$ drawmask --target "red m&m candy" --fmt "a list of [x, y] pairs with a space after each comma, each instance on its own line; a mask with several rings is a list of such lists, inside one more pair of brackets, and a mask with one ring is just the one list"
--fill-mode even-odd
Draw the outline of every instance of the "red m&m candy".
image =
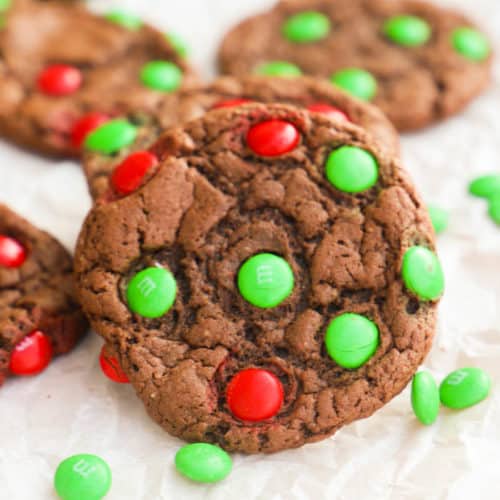
[[318, 103], [316, 104], [312, 104], [307, 107], [307, 110], [323, 114], [330, 118], [345, 121], [350, 121], [350, 120], [346, 113], [339, 109], [335, 107], [328, 104]]
[[49, 338], [42, 332], [37, 330], [26, 336], [21, 342], [16, 345], [11, 355], [10, 360], [9, 369], [12, 374], [24, 376], [37, 374], [43, 371], [49, 364], [52, 358], [52, 348]]
[[26, 259], [26, 252], [23, 246], [16, 240], [10, 237], [4, 235], [0, 235], [0, 266], [12, 268], [16, 268], [21, 266]]
[[71, 143], [73, 147], [77, 149], [81, 148], [87, 135], [106, 122], [110, 119], [107, 115], [97, 112], [92, 112], [85, 115], [78, 120], [74, 125], [71, 134]]
[[274, 119], [259, 123], [250, 128], [247, 135], [247, 144], [255, 153], [261, 156], [271, 157], [280, 156], [293, 150], [300, 143], [300, 134], [296, 127], [291, 123], [281, 120]]
[[99, 358], [100, 365], [103, 372], [108, 378], [115, 382], [120, 383], [129, 383], [129, 379], [121, 367], [118, 360], [113, 356], [111, 355], [105, 345], [104, 345], [101, 350]]
[[39, 74], [37, 84], [40, 91], [46, 94], [54, 96], [62, 96], [71, 94], [75, 92], [80, 88], [83, 79], [81, 71], [77, 68], [69, 65], [57, 64], [46, 68]]
[[226, 393], [226, 397], [228, 405], [231, 411], [237, 418], [247, 421], [259, 421], [271, 418], [278, 413], [282, 405], [284, 397], [284, 392], [283, 387], [279, 379], [272, 373], [266, 370], [260, 369], [250, 368], [237, 373], [232, 379], [228, 385]]
[[111, 179], [111, 183], [115, 191], [123, 196], [131, 193], [137, 189], [141, 184], [144, 177], [148, 171], [158, 163], [158, 160], [156, 156], [146, 151], [141, 151], [130, 154], [121, 164], [119, 164], [113, 172]]
[[223, 101], [217, 102], [217, 103], [213, 105], [212, 109], [218, 109], [235, 107], [240, 106], [246, 104], [252, 103], [253, 101], [249, 99], [243, 98], [234, 98], [236, 99], [231, 99]]

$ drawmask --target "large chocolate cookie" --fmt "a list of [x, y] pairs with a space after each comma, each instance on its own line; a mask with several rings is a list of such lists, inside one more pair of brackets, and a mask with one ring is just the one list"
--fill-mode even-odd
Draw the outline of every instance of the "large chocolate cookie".
[[481, 92], [489, 80], [492, 60], [488, 41], [472, 23], [462, 15], [416, 0], [284, 0], [268, 12], [245, 20], [227, 35], [220, 49], [219, 59], [222, 72], [238, 76], [251, 73], [280, 74], [292, 77], [301, 73], [323, 76], [362, 99], [371, 101], [382, 109], [399, 130], [407, 130], [420, 128], [459, 111], [475, 96]]
[[[210, 85], [166, 96], [151, 115], [130, 114], [128, 122], [135, 123], [138, 128], [136, 140], [112, 156], [97, 152], [91, 152], [85, 155], [83, 165], [91, 194], [94, 200], [104, 197], [108, 198], [128, 192], [130, 184], [140, 180], [140, 173], [144, 170], [148, 157], [134, 155], [115, 177], [115, 182], [109, 182], [111, 175], [118, 165], [122, 164], [131, 154], [149, 147], [165, 129], [202, 116], [206, 111], [219, 107], [227, 107], [255, 101], [267, 103], [277, 102], [296, 105], [325, 113], [334, 118], [353, 122], [370, 132], [378, 141], [386, 154], [392, 156], [399, 153], [399, 139], [396, 131], [384, 115], [375, 107], [352, 98], [342, 91], [330, 85], [327, 81], [306, 77], [297, 78], [292, 83], [288, 78], [251, 76], [240, 79], [229, 77], [219, 78]], [[153, 163], [149, 156], [149, 163]]]
[[44, 369], [50, 361], [51, 356], [66, 353], [71, 350], [87, 330], [87, 323], [75, 298], [71, 258], [67, 251], [51, 236], [35, 227], [0, 203], [0, 386], [9, 374], [28, 375], [37, 373]]
[[116, 13], [104, 18], [93, 15], [80, 5], [61, 2], [43, 2], [27, 0], [16, 0], [4, 14], [3, 27], [0, 31], [0, 134], [21, 145], [47, 154], [69, 156], [78, 155], [87, 133], [106, 120], [133, 111], [153, 111], [164, 94], [195, 83], [192, 72], [164, 35], [137, 20]]
[[353, 125], [284, 105], [258, 105], [208, 112], [202, 118], [166, 132], [150, 150], [160, 159], [154, 175], [128, 197], [95, 206], [84, 223], [74, 261], [80, 299], [93, 327], [112, 347], [152, 418], [171, 433], [190, 441], [212, 441], [227, 449], [250, 453], [272, 452], [325, 438], [349, 422], [372, 414], [404, 388], [430, 348], [435, 329], [436, 303], [443, 289], [442, 271], [434, 252], [434, 236], [426, 210], [397, 159], [386, 157], [373, 137]]

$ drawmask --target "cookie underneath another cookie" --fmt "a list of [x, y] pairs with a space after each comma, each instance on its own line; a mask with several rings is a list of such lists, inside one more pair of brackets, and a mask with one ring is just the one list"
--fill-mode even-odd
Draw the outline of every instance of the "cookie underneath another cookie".
[[169, 432], [186, 440], [216, 443], [228, 450], [249, 453], [280, 451], [325, 438], [352, 421], [371, 415], [405, 387], [429, 350], [435, 330], [437, 302], [443, 290], [443, 275], [434, 250], [434, 236], [428, 214], [396, 157], [388, 157], [370, 135], [351, 124], [283, 105], [252, 105], [209, 112], [201, 118], [167, 132], [148, 150], [159, 160], [147, 179], [126, 197], [94, 206], [85, 221], [74, 257], [79, 296], [94, 329], [109, 343], [151, 417]]

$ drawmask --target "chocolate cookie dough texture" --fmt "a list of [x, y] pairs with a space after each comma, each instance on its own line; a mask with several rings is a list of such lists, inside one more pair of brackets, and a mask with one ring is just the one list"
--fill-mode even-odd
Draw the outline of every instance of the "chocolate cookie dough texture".
[[283, 75], [293, 78], [303, 73], [329, 78], [331, 82], [359, 98], [379, 106], [399, 130], [418, 129], [458, 112], [489, 83], [492, 58], [490, 46], [486, 37], [469, 19], [453, 11], [440, 8], [425, 2], [409, 0], [284, 0], [268, 12], [247, 19], [233, 29], [225, 38], [220, 49], [219, 58], [221, 72], [237, 76], [249, 74]]
[[[353, 98], [339, 89], [320, 79], [305, 77], [296, 78], [292, 83], [288, 78], [278, 77], [247, 76], [240, 79], [229, 77], [220, 78], [209, 85], [165, 96], [153, 114], [140, 116], [132, 114], [126, 117], [126, 123], [135, 125], [136, 134], [125, 137], [126, 128], [122, 127], [123, 140], [117, 140], [117, 134], [108, 137], [84, 156], [83, 166], [91, 194], [94, 200], [104, 197], [109, 198], [123, 195], [134, 189], [144, 173], [155, 164], [155, 159], [143, 151], [155, 142], [161, 133], [168, 128], [199, 117], [211, 109], [242, 105], [254, 102], [272, 103], [278, 102], [296, 105], [317, 112], [321, 112], [334, 119], [352, 122], [364, 128], [376, 138], [386, 154], [392, 156], [399, 153], [399, 138], [393, 126], [377, 108]], [[109, 125], [104, 125], [104, 130], [96, 131], [96, 135], [105, 132]], [[115, 144], [121, 147], [115, 149]]]
[[59, 156], [78, 156], [88, 133], [99, 125], [116, 117], [131, 112], [152, 112], [164, 95], [194, 84], [195, 78], [185, 59], [175, 49], [166, 36], [131, 16], [115, 13], [100, 17], [89, 12], [80, 4], [51, 1], [17, 0], [11, 3], [0, 0], [2, 27], [0, 31], [0, 134], [16, 143], [42, 153]]
[[28, 375], [38, 373], [46, 367], [52, 356], [66, 353], [71, 350], [87, 330], [87, 323], [75, 298], [71, 256], [52, 236], [39, 230], [0, 203], [0, 386], [9, 374]]
[[426, 209], [396, 157], [384, 155], [378, 142], [355, 125], [287, 105], [253, 105], [215, 110], [183, 126], [166, 132], [148, 151], [158, 159], [155, 167], [137, 188], [121, 199], [95, 205], [86, 219], [78, 243], [75, 265], [80, 301], [94, 328], [109, 344], [152, 418], [169, 432], [188, 441], [214, 442], [227, 450], [249, 453], [278, 451], [326, 438], [348, 423], [370, 415], [405, 388], [431, 346], [435, 328], [437, 302], [443, 291], [443, 274], [434, 249], [434, 235]]

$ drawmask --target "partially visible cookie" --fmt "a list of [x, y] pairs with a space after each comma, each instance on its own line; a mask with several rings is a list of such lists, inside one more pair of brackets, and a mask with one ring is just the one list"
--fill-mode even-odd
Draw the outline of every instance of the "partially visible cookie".
[[109, 343], [151, 417], [167, 431], [186, 440], [213, 442], [228, 450], [250, 453], [278, 451], [323, 439], [354, 420], [369, 416], [403, 390], [430, 348], [435, 329], [438, 300], [443, 291], [443, 274], [434, 250], [434, 235], [427, 211], [396, 156], [387, 156], [373, 137], [352, 124], [290, 106], [257, 104], [209, 112], [181, 127], [170, 129], [149, 150], [159, 161], [150, 176], [125, 198], [95, 205], [84, 223], [75, 255], [75, 270], [81, 304], [95, 331]]
[[40, 372], [47, 366], [52, 356], [69, 352], [86, 332], [88, 326], [75, 296], [72, 272], [72, 259], [66, 250], [50, 235], [36, 228], [4, 205], [0, 204], [0, 386], [8, 375], [28, 375]]
[[[388, 155], [399, 154], [399, 137], [394, 128], [384, 115], [375, 107], [357, 100], [323, 80], [309, 77], [296, 78], [292, 82], [288, 78], [248, 76], [240, 79], [224, 77], [218, 79], [209, 85], [166, 96], [152, 114], [148, 115], [131, 114], [127, 119], [138, 127], [137, 139], [112, 156], [100, 152], [89, 152], [84, 157], [83, 166], [91, 195], [94, 201], [104, 196], [108, 198], [122, 194], [128, 190], [123, 181], [116, 177], [117, 183], [110, 182], [110, 177], [117, 166], [133, 153], [148, 148], [165, 129], [202, 116], [205, 112], [214, 108], [233, 106], [254, 102], [270, 103], [275, 102], [291, 104], [324, 113], [335, 119], [347, 120], [364, 128], [374, 136]], [[145, 171], [146, 162], [154, 163], [152, 158], [144, 155], [135, 155], [129, 162], [129, 167], [123, 170], [121, 178], [130, 183], [136, 182]]]
[[370, 101], [380, 107], [399, 130], [418, 129], [458, 112], [487, 85], [490, 79], [492, 56], [488, 40], [472, 22], [462, 15], [418, 0], [283, 0], [270, 11], [245, 20], [228, 34], [220, 47], [219, 60], [221, 72], [237, 76], [255, 73], [294, 76], [303, 73], [329, 78], [332, 82], [362, 99]]
[[113, 13], [105, 17], [99, 17], [87, 11], [83, 5], [29, 0], [15, 0], [3, 14], [3, 26], [0, 32], [0, 134], [12, 141], [39, 152], [59, 156], [79, 156], [86, 135], [105, 120], [131, 112], [152, 112], [165, 94], [192, 85], [196, 79], [184, 58], [179, 55], [166, 36], [137, 19]]

